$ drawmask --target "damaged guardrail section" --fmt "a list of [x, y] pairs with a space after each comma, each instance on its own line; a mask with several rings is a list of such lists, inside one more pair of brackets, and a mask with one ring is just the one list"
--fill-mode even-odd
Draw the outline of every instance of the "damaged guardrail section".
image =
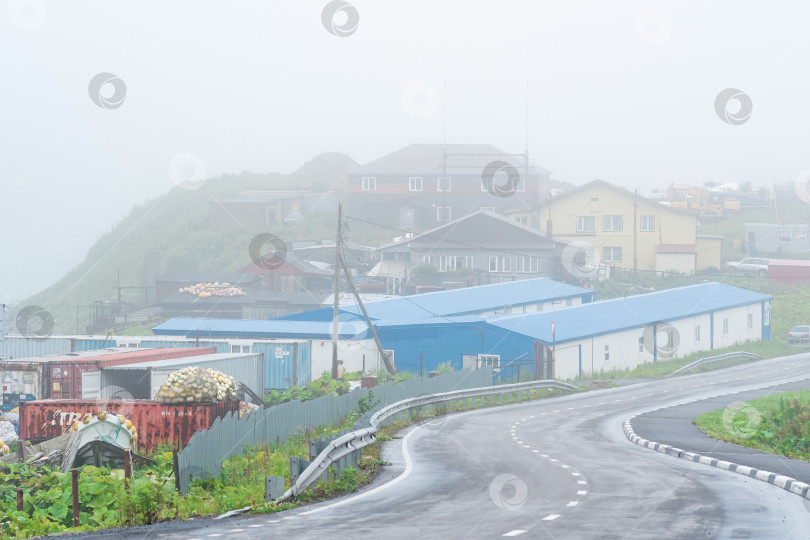
[[297, 478], [291, 487], [277, 501], [284, 501], [301, 493], [320, 477], [337, 460], [357, 450], [374, 443], [379, 427], [410, 414], [413, 410], [418, 409], [423, 412], [426, 407], [440, 407], [445, 411], [450, 403], [483, 397], [498, 396], [500, 402], [504, 396], [545, 389], [557, 389], [565, 391], [578, 391], [576, 386], [556, 380], [542, 380], [522, 383], [476, 388], [422, 396], [402, 400], [386, 406], [368, 417], [361, 418], [358, 422], [368, 421], [369, 426], [346, 434], [332, 441]]

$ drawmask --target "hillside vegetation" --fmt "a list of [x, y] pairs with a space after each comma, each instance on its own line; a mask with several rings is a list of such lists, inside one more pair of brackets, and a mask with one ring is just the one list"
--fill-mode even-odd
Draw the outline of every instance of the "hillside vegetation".
[[[244, 173], [237, 175], [225, 175], [206, 180], [196, 191], [176, 187], [164, 195], [134, 207], [128, 216], [99, 238], [89, 251], [85, 260], [52, 286], [20, 303], [19, 307], [36, 304], [50, 312], [54, 319], [54, 334], [76, 333], [77, 321], [77, 306], [85, 306], [97, 301], [111, 302], [117, 298], [116, 288], [119, 271], [121, 286], [138, 287], [153, 287], [155, 275], [171, 270], [228, 272], [237, 270], [251, 262], [247, 247], [258, 232], [272, 232], [284, 240], [334, 237], [335, 217], [326, 215], [308, 216], [292, 228], [281, 226], [252, 229], [239, 222], [239, 216], [234, 216], [231, 222], [216, 226], [208, 224], [209, 204], [235, 197], [238, 192], [254, 190], [333, 190], [346, 191], [346, 172], [356, 165], [352, 159], [342, 154], [321, 154], [290, 175]], [[133, 289], [124, 291], [122, 300], [137, 305], [143, 303], [142, 292]], [[89, 319], [89, 308], [81, 307], [79, 311], [80, 332]]]
[[[712, 234], [724, 236], [723, 245], [723, 260], [739, 260], [746, 255], [745, 250], [745, 223], [810, 224], [810, 205], [795, 202], [791, 204], [773, 205], [767, 208], [759, 208], [745, 209], [727, 218], [720, 220], [703, 220], [698, 229], [698, 234]], [[783, 258], [805, 259], [810, 258], [810, 254], [799, 255], [783, 254]], [[774, 254], [759, 253], [763, 256], [774, 255]]]

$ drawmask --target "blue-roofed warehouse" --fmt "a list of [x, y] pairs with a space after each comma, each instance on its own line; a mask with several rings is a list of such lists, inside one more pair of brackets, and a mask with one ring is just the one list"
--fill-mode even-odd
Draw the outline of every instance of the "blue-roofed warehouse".
[[[432, 317], [447, 317], [476, 314], [481, 315], [504, 313], [532, 313], [592, 302], [595, 294], [592, 290], [544, 278], [537, 278], [414, 295], [366, 303], [365, 308], [372, 320], [384, 320]], [[320, 321], [331, 321], [333, 316], [332, 306], [279, 317], [273, 320]], [[347, 305], [340, 305], [341, 319], [351, 319], [362, 316], [360, 308], [353, 302]]]
[[[696, 351], [719, 349], [743, 341], [770, 339], [770, 296], [719, 283], [707, 283], [592, 303], [592, 291], [577, 296], [576, 286], [570, 289], [571, 305], [566, 307], [566, 285], [540, 279], [420, 295], [368, 304], [369, 313], [384, 349], [393, 351], [397, 369], [414, 372], [435, 370], [440, 363], [449, 362], [457, 369], [488, 364], [500, 369], [508, 377], [517, 374], [517, 368], [563, 379], [613, 369], [631, 368], [643, 363], [682, 356]], [[173, 319], [153, 329], [156, 335], [193, 336], [197, 331], [209, 337], [219, 337], [307, 339], [311, 341], [313, 378], [331, 367], [331, 308], [265, 321], [190, 319]], [[342, 307], [339, 326], [340, 356], [347, 371], [379, 367], [379, 357], [365, 323], [352, 306]], [[539, 283], [560, 296], [538, 300], [537, 295], [520, 297], [517, 285], [537, 287]], [[516, 288], [497, 296], [488, 292], [507, 285]], [[459, 293], [475, 296], [483, 289], [483, 298], [473, 302]], [[550, 350], [556, 350], [552, 363]]]
[[[683, 356], [696, 351], [722, 348], [744, 341], [770, 339], [770, 296], [719, 283], [707, 283], [622, 298], [591, 303], [550, 312], [457, 317], [437, 320], [414, 319], [405, 321], [390, 320], [378, 324], [378, 333], [385, 348], [395, 350], [398, 369], [418, 372], [421, 356], [424, 369], [434, 369], [440, 363], [449, 361], [456, 368], [488, 364], [508, 370], [519, 366], [531, 372], [540, 368], [545, 376], [566, 378], [613, 369], [631, 369], [639, 364]], [[550, 349], [556, 352], [554, 365], [549, 367]]]
[[[543, 278], [539, 278], [409, 296], [364, 304], [374, 324], [386, 321], [416, 318], [428, 320], [462, 316], [546, 311], [592, 302], [594, 294], [592, 290]], [[172, 336], [214, 338], [272, 339], [304, 339], [310, 341], [311, 377], [316, 378], [326, 371], [331, 371], [332, 355], [332, 329], [333, 307], [318, 309], [268, 320], [208, 319], [178, 318], [165, 322], [152, 330], [157, 336]], [[380, 356], [358, 306], [352, 303], [340, 307], [338, 334], [339, 342], [339, 357], [346, 371], [378, 369], [380, 362]], [[271, 360], [267, 369], [274, 368]]]

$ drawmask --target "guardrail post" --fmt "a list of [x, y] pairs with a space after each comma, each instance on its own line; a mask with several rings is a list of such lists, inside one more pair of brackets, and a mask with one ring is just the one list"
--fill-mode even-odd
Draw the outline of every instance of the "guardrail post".
[[277, 499], [283, 495], [284, 491], [284, 481], [283, 477], [271, 476], [265, 476], [265, 498], [267, 502]]

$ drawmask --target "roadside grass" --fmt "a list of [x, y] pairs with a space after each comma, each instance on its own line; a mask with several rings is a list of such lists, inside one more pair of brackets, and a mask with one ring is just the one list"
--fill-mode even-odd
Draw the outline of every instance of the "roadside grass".
[[[592, 374], [584, 375], [571, 380], [624, 379], [650, 378], [667, 376], [676, 370], [700, 359], [732, 352], [743, 351], [759, 355], [764, 359], [781, 356], [810, 352], [810, 344], [794, 345], [788, 344], [785, 339], [773, 341], [756, 341], [741, 343], [727, 348], [696, 352], [681, 358], [644, 363], [633, 369], [617, 370], [607, 370]], [[716, 370], [751, 361], [742, 359], [737, 361], [727, 361], [690, 370], [683, 375]]]
[[777, 394], [741, 403], [733, 404], [725, 408], [698, 416], [692, 421], [698, 428], [709, 436], [725, 442], [805, 461], [810, 461], [810, 389]]

